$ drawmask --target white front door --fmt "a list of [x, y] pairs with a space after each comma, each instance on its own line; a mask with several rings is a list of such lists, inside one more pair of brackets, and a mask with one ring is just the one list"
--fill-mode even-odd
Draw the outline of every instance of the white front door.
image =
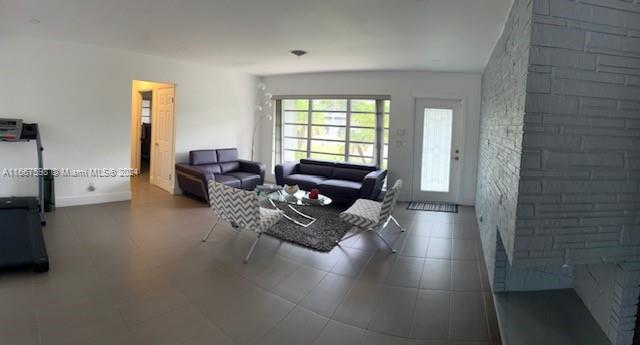
[[152, 118], [152, 139], [150, 173], [150, 183], [173, 193], [173, 172], [174, 118], [174, 87], [162, 88], [154, 89], [152, 98], [153, 102], [152, 109], [153, 113]]
[[430, 201], [456, 203], [460, 200], [459, 192], [461, 181], [461, 155], [463, 122], [462, 115], [462, 101], [458, 100], [426, 99], [416, 99], [415, 128], [415, 144], [412, 201]]

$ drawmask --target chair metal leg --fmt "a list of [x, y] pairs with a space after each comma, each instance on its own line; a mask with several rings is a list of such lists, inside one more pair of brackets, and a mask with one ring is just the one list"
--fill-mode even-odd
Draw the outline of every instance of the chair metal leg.
[[219, 217], [206, 235], [202, 240], [202, 242], [206, 242], [208, 239], [210, 235], [213, 231], [217, 225], [219, 221]]
[[397, 252], [390, 244], [382, 235], [381, 233], [384, 228], [380, 229], [380, 231], [370, 230], [372, 231], [380, 238], [389, 249], [391, 252], [395, 254]]
[[353, 237], [361, 234], [365, 232], [372, 232], [378, 236], [384, 243], [389, 249], [392, 253], [396, 253], [397, 252], [390, 244], [382, 235], [382, 233], [386, 227], [386, 223], [383, 225], [376, 229], [375, 228], [361, 229], [360, 229], [352, 234], [337, 241], [335, 242], [338, 244], [341, 242]]
[[245, 265], [249, 260], [260, 238], [262, 234], [263, 233], [259, 232], [257, 237], [255, 241], [253, 243], [249, 251], [244, 260]]
[[336, 243], [339, 243], [346, 240], [356, 236], [368, 230], [369, 229], [365, 229], [357, 228], [357, 230], [353, 233], [350, 235], [346, 237], [344, 237], [336, 241]]
[[403, 232], [405, 232], [405, 230], [393, 216], [392, 217], [391, 215], [389, 219], [394, 222], [399, 229]]

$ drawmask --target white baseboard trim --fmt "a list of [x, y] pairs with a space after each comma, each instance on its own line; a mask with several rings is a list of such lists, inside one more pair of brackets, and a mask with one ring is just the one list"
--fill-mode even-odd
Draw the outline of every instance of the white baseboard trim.
[[56, 207], [64, 207], [95, 204], [132, 200], [132, 192], [118, 192], [116, 193], [105, 193], [86, 195], [80, 196], [76, 196], [56, 197]]

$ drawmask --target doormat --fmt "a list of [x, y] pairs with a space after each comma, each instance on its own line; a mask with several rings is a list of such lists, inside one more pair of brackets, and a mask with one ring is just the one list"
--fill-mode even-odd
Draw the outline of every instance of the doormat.
[[445, 203], [427, 202], [414, 202], [416, 201], [408, 203], [410, 204], [407, 207], [408, 210], [413, 210], [430, 211], [439, 212], [458, 213], [458, 205], [456, 204]]

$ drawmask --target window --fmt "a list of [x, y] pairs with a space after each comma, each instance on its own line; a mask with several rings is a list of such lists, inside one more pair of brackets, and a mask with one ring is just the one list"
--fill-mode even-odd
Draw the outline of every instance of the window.
[[282, 127], [282, 146], [283, 160], [287, 162], [296, 161], [306, 157], [326, 160], [373, 164], [387, 168], [388, 162], [389, 128], [390, 110], [390, 100], [378, 99], [343, 98], [329, 99], [298, 98], [300, 99], [281, 99], [279, 105]]

